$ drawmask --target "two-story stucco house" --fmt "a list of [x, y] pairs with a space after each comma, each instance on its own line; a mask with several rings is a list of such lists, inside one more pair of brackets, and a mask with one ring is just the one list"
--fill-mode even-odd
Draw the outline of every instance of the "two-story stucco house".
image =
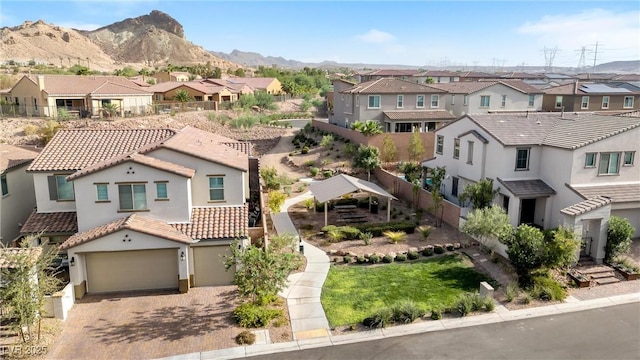
[[226, 271], [220, 255], [229, 254], [229, 244], [236, 238], [247, 240], [248, 235], [249, 159], [250, 145], [190, 127], [179, 130], [164, 129], [90, 130], [60, 130], [29, 167], [35, 188], [37, 207], [23, 227], [22, 234], [43, 232], [49, 242], [58, 243], [67, 253], [70, 277], [77, 298], [89, 293], [169, 288], [187, 292], [190, 286], [230, 284], [235, 273]]
[[542, 107], [543, 111], [566, 111], [570, 112], [587, 111], [610, 112], [633, 111], [640, 110], [640, 92], [632, 90], [632, 88], [620, 87], [613, 85], [602, 83], [593, 83], [581, 82], [575, 79], [575, 82], [550, 88], [544, 90], [544, 99]]
[[36, 156], [41, 149], [30, 147], [22, 147], [5, 144], [0, 144], [0, 181], [1, 185], [0, 208], [0, 241], [5, 245], [9, 245], [14, 239], [18, 238], [19, 232], [22, 225], [31, 213], [36, 205], [34, 188], [31, 175], [26, 173], [26, 169]]
[[458, 117], [468, 114], [484, 114], [492, 112], [511, 112], [540, 111], [542, 108], [543, 92], [521, 80], [500, 80], [492, 81], [489, 80], [485, 81], [463, 82], [456, 82], [433, 84], [430, 86], [449, 92], [448, 100], [444, 105], [454, 116]]
[[85, 76], [67, 75], [25, 75], [4, 95], [7, 102], [17, 114], [44, 117], [54, 117], [58, 115], [58, 109], [63, 109], [76, 116], [86, 117], [93, 116], [103, 116], [103, 108], [108, 104], [114, 107], [120, 116], [127, 114], [140, 114], [149, 112], [152, 101], [152, 94], [125, 77], [117, 76], [103, 76], [89, 75]]
[[340, 126], [349, 127], [356, 121], [376, 120], [383, 126], [383, 131], [392, 133], [401, 132], [423, 132], [432, 131], [443, 124], [456, 118], [446, 110], [447, 95], [446, 91], [434, 87], [394, 78], [383, 78], [346, 87], [350, 83], [343, 81], [334, 81], [333, 113], [329, 118], [329, 122]]
[[[495, 187], [500, 189], [499, 196], [493, 201], [505, 208], [513, 225], [528, 223], [544, 228], [553, 228], [563, 224], [561, 210], [586, 200], [601, 196], [609, 198], [611, 203], [611, 214], [629, 219], [635, 228], [640, 232], [640, 180], [636, 156], [640, 151], [640, 119], [636, 118], [587, 114], [534, 113], [530, 114], [508, 114], [467, 115], [436, 131], [435, 157], [424, 162], [422, 166], [430, 168], [445, 166], [447, 175], [441, 191], [448, 200], [455, 202], [466, 186], [482, 179], [492, 179]], [[604, 255], [604, 244], [602, 240], [593, 250], [592, 256], [600, 261]]]

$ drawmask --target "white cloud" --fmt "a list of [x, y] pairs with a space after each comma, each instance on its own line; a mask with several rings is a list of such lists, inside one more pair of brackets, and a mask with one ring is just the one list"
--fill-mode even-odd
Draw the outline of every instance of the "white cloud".
[[618, 60], [631, 60], [640, 58], [640, 11], [630, 11], [617, 13], [602, 9], [589, 9], [576, 14], [566, 15], [549, 15], [535, 21], [528, 21], [516, 30], [521, 34], [528, 35], [534, 37], [538, 49], [545, 47], [552, 48], [557, 46], [563, 53], [572, 53], [584, 46], [593, 51], [595, 43], [599, 43], [598, 57], [602, 62]]
[[356, 38], [362, 41], [369, 43], [385, 43], [392, 42], [396, 39], [394, 36], [388, 33], [374, 29], [370, 29], [367, 33], [355, 36]]

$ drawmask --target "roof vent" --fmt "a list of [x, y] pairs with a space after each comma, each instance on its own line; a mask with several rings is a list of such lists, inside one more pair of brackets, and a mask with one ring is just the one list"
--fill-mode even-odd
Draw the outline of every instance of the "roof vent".
[[538, 125], [541, 125], [541, 122], [539, 120], [535, 123]]

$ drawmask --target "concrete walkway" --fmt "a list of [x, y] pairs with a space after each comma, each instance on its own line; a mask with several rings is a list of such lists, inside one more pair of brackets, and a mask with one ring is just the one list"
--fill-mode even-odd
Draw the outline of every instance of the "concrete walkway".
[[[290, 317], [293, 336], [294, 340], [329, 337], [329, 325], [325, 313], [320, 301], [320, 297], [323, 285], [330, 267], [329, 259], [325, 252], [306, 242], [302, 242], [303, 250], [307, 263], [304, 272], [292, 274], [288, 279], [289, 285], [279, 293], [282, 297], [286, 298]], [[286, 234], [293, 234], [300, 244], [298, 232], [291, 221], [287, 211], [290, 206], [313, 197], [310, 191], [286, 200], [280, 212], [271, 216], [276, 231], [279, 235]]]

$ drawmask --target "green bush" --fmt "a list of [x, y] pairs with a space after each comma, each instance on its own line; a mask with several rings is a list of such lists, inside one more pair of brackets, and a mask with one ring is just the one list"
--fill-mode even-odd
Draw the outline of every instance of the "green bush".
[[512, 302], [518, 295], [519, 291], [519, 287], [517, 283], [509, 283], [506, 288], [505, 291], [505, 297], [507, 302]]
[[359, 239], [361, 234], [360, 230], [354, 227], [350, 226], [341, 226], [329, 225], [322, 228], [322, 232], [328, 233], [332, 231], [338, 231], [341, 235], [341, 239], [352, 240]]
[[342, 198], [335, 201], [335, 205], [357, 205], [359, 200], [356, 198], [348, 197], [350, 198]]
[[347, 263], [347, 264], [352, 262], [352, 257], [347, 255], [348, 256], [344, 256], [343, 258], [343, 262], [346, 263]]
[[363, 256], [358, 256], [356, 259], [356, 263], [361, 264], [367, 263], [366, 262], [366, 258]]
[[319, 172], [319, 168], [315, 167], [311, 167], [310, 169], [310, 173], [311, 177], [316, 177]]
[[532, 299], [532, 295], [527, 292], [523, 292], [520, 300], [522, 304], [523, 304], [527, 305], [531, 303]]
[[371, 243], [372, 237], [373, 237], [371, 233], [367, 232], [361, 232], [359, 238], [363, 241], [365, 245], [370, 245]]
[[381, 308], [376, 311], [372, 316], [368, 317], [363, 320], [363, 325], [370, 328], [382, 328], [392, 323], [394, 314], [392, 308]]
[[455, 305], [455, 310], [462, 316], [466, 316], [473, 311], [473, 307], [474, 305], [473, 298], [469, 295], [471, 294], [465, 294], [460, 297]]
[[235, 340], [237, 344], [242, 345], [250, 345], [254, 344], [256, 339], [256, 335], [248, 330], [244, 330], [235, 337]]
[[434, 253], [434, 247], [431, 245], [427, 245], [423, 250], [422, 252], [423, 256], [432, 256]]
[[447, 251], [453, 251], [454, 249], [454, 248], [453, 244], [449, 243], [445, 244], [444, 246]]
[[434, 253], [437, 254], [443, 254], [445, 251], [444, 247], [441, 245], [438, 244], [434, 245]]
[[309, 151], [310, 150], [308, 146], [306, 146], [302, 148], [301, 153], [303, 154], [307, 154]]
[[309, 160], [305, 161], [303, 165], [306, 167], [313, 167], [311, 166], [315, 165], [315, 160]]
[[423, 317], [426, 313], [423, 309], [419, 308], [413, 301], [409, 300], [405, 300], [397, 303], [392, 306], [393, 316], [393, 320], [396, 322], [406, 324], [411, 323], [417, 319]]
[[565, 299], [567, 295], [566, 289], [563, 286], [550, 276], [546, 274], [540, 275], [534, 275], [532, 279], [533, 281], [533, 286], [530, 292], [532, 297], [540, 300], [547, 301], [561, 301]]
[[407, 255], [407, 258], [410, 260], [417, 260], [420, 256], [418, 252], [416, 251], [409, 251]]
[[373, 254], [369, 256], [369, 261], [372, 265], [373, 264], [379, 263], [380, 259], [380, 258], [377, 254]]
[[407, 234], [411, 234], [415, 232], [416, 223], [410, 222], [391, 222], [387, 223], [368, 223], [355, 225], [355, 227], [359, 229], [363, 232], [370, 232], [375, 237], [382, 236], [385, 231], [403, 231]]
[[442, 310], [440, 309], [432, 309], [430, 317], [433, 320], [440, 320], [442, 317]]
[[241, 326], [247, 328], [257, 328], [266, 326], [274, 319], [283, 315], [281, 310], [269, 308], [265, 306], [257, 305], [249, 302], [239, 305], [234, 311], [234, 320]]
[[427, 240], [427, 239], [430, 235], [432, 231], [432, 227], [427, 225], [424, 225], [417, 228], [420, 233], [422, 236], [423, 240]]
[[333, 171], [331, 170], [324, 170], [322, 173], [323, 177], [325, 178], [329, 178], [333, 176]]
[[392, 263], [394, 259], [394, 257], [388, 254], [386, 255], [382, 258], [382, 262], [385, 263]]
[[[320, 212], [324, 212], [324, 202], [317, 202], [316, 205], [316, 211]], [[334, 209], [334, 205], [330, 200], [327, 204], [327, 210], [329, 211]]]
[[615, 216], [611, 216], [607, 232], [607, 241], [605, 249], [605, 260], [610, 261], [621, 255], [627, 254], [630, 250], [631, 242], [632, 242], [631, 237], [635, 232], [635, 228], [630, 223], [628, 219]]
[[402, 254], [397, 254], [395, 258], [395, 261], [399, 262], [403, 262], [406, 261], [407, 257], [406, 255]]

